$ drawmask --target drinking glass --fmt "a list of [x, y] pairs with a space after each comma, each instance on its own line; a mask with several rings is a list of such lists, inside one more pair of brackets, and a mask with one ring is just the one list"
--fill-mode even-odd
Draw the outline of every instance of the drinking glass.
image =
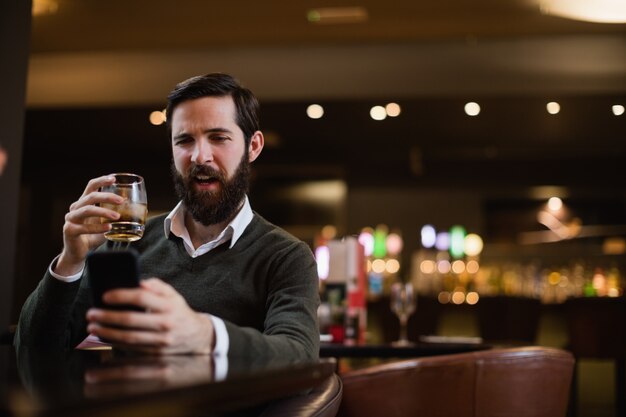
[[415, 310], [416, 304], [413, 286], [411, 283], [396, 282], [391, 285], [390, 306], [392, 311], [398, 316], [400, 323], [400, 336], [398, 340], [392, 343], [395, 346], [408, 346], [412, 344], [407, 337], [407, 326], [408, 318], [412, 315]]
[[101, 206], [117, 212], [121, 215], [118, 220], [104, 219], [101, 221], [112, 224], [112, 229], [104, 234], [107, 239], [115, 243], [130, 242], [138, 240], [143, 236], [147, 214], [147, 197], [144, 179], [139, 175], [128, 173], [114, 173], [115, 182], [108, 186], [102, 187], [102, 192], [110, 192], [121, 196], [125, 198], [124, 202], [120, 204], [101, 203]]

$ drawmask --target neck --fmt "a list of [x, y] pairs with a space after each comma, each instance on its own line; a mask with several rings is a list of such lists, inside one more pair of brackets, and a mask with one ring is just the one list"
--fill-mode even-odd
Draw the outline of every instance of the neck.
[[215, 239], [226, 227], [239, 212], [243, 205], [243, 200], [239, 206], [229, 218], [222, 222], [214, 224], [205, 225], [195, 220], [191, 214], [186, 209], [184, 215], [185, 225], [193, 245], [196, 249], [200, 246]]
[[196, 249], [203, 244], [215, 239], [224, 229], [230, 220], [225, 221], [221, 223], [213, 224], [206, 226], [192, 218], [191, 213], [185, 212], [185, 226], [188, 232], [193, 245]]

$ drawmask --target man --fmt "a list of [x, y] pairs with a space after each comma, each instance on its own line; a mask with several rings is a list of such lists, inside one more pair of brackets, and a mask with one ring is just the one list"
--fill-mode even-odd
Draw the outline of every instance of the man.
[[63, 229], [63, 249], [22, 309], [15, 343], [22, 345], [74, 347], [90, 333], [123, 348], [151, 353], [246, 354], [302, 360], [317, 358], [319, 345], [317, 322], [318, 284], [314, 257], [307, 246], [252, 211], [247, 196], [250, 165], [262, 151], [264, 139], [258, 125], [258, 102], [250, 91], [240, 86], [232, 77], [222, 74], [210, 74], [192, 78], [178, 84], [168, 97], [167, 118], [173, 156], [172, 171], [176, 191], [181, 201], [171, 213], [148, 220], [143, 238], [131, 245], [139, 252], [142, 275], [146, 277], [137, 289], [117, 289], [104, 294], [105, 303], [136, 305], [146, 312], [97, 309], [92, 307], [88, 273], [84, 268], [87, 254], [104, 243], [103, 234], [111, 228], [101, 218], [116, 219], [118, 214], [99, 205], [103, 203], [121, 204], [121, 197], [98, 190], [114, 181], [110, 175], [92, 179], [79, 199], [70, 206]]

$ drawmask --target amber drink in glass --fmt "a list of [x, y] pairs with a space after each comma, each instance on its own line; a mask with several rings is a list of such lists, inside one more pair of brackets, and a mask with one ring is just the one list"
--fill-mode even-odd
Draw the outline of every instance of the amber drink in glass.
[[121, 196], [125, 198], [124, 202], [118, 205], [114, 204], [106, 203], [101, 204], [102, 207], [110, 209], [119, 213], [121, 217], [117, 220], [103, 219], [103, 222], [111, 223], [112, 227], [110, 231], [104, 234], [108, 240], [115, 242], [130, 242], [138, 240], [143, 236], [147, 214], [147, 197], [144, 179], [139, 175], [127, 173], [117, 173], [112, 175], [116, 178], [115, 183], [102, 188], [102, 192], [110, 192]]

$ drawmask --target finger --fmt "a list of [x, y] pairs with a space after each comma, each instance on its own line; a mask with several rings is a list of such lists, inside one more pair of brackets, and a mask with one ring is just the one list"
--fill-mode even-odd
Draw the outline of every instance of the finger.
[[104, 186], [110, 185], [115, 183], [115, 176], [108, 174], [110, 175], [106, 175], [92, 179], [88, 183], [83, 193], [83, 196], [91, 193], [99, 189]]
[[114, 345], [126, 346], [136, 348], [163, 348], [167, 346], [171, 346], [173, 342], [169, 333], [139, 330], [132, 330], [120, 328], [115, 328], [106, 326], [93, 322], [88, 325], [88, 331], [94, 335], [111, 342]]
[[105, 295], [105, 301], [114, 304], [131, 304], [139, 306], [152, 312], [169, 312], [182, 305], [187, 306], [183, 298], [174, 288], [160, 280], [155, 278], [140, 281], [140, 287], [132, 289], [117, 289], [109, 291]]
[[120, 305], [132, 305], [137, 306], [152, 312], [163, 312], [170, 311], [179, 304], [175, 298], [177, 295], [166, 296], [162, 294], [158, 294], [140, 287], [138, 288], [119, 288], [108, 291], [103, 295], [103, 299], [106, 303]]
[[110, 192], [94, 191], [90, 193], [82, 196], [75, 202], [70, 205], [70, 212], [81, 208], [87, 206], [94, 206], [100, 204], [107, 203], [115, 205], [121, 204], [125, 201], [124, 197], [118, 195]]
[[116, 220], [120, 217], [119, 213], [109, 209], [93, 205], [89, 205], [74, 210], [67, 213], [65, 217], [65, 221], [70, 223], [81, 224], [86, 222], [91, 219], [98, 219], [97, 223], [100, 223], [100, 219], [104, 218], [105, 219]]
[[113, 226], [109, 223], [90, 223], [80, 224], [66, 223], [64, 226], [64, 235], [70, 237], [74, 236], [78, 236], [88, 234], [101, 234], [109, 231]]
[[163, 315], [151, 313], [128, 311], [120, 311], [104, 309], [90, 309], [87, 313], [87, 319], [90, 323], [94, 323], [106, 326], [114, 326], [129, 329], [153, 331], [168, 331], [174, 329], [174, 323], [167, 317]]

